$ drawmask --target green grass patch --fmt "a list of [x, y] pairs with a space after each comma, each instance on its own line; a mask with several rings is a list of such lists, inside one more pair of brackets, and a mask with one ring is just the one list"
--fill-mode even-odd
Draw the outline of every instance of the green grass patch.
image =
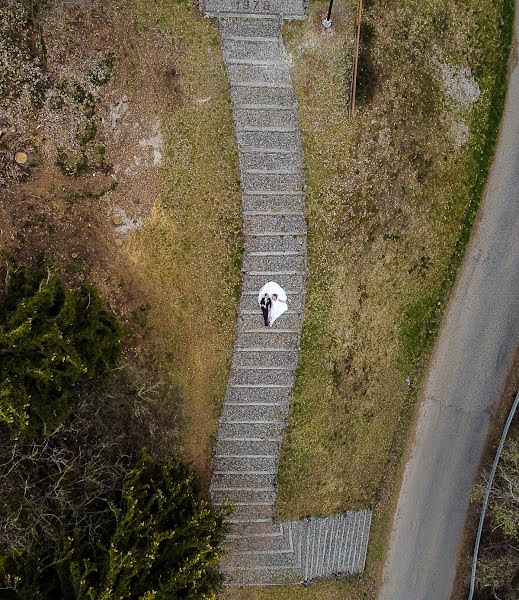
[[505, 97], [507, 65], [513, 21], [512, 0], [456, 1], [392, 3], [378, 0], [364, 12], [363, 54], [369, 59], [365, 92], [354, 119], [347, 117], [348, 83], [353, 45], [354, 2], [336, 7], [333, 35], [324, 35], [319, 24], [326, 5], [316, 2], [306, 23], [288, 25], [285, 38], [293, 63], [293, 77], [298, 96], [305, 155], [309, 257], [309, 272], [301, 357], [279, 475], [278, 512], [283, 518], [325, 513], [365, 506], [375, 506], [373, 536], [368, 558], [367, 580], [354, 588], [360, 597], [372, 597], [383, 556], [395, 478], [415, 411], [418, 390], [440, 323], [444, 308], [462, 260], [485, 185], [496, 142]]

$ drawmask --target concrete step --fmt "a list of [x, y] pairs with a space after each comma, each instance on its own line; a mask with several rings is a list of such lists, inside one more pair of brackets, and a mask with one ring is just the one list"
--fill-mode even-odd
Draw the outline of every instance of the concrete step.
[[280, 15], [287, 19], [301, 19], [305, 18], [307, 9], [307, 3], [300, 0], [237, 0], [232, 3], [227, 0], [206, 0], [203, 4], [203, 10], [206, 15], [220, 18], [230, 16], [243, 16], [247, 18], [254, 16], [261, 18], [265, 15]]
[[[243, 290], [240, 301], [239, 310], [253, 311], [253, 314], [261, 314], [258, 303], [258, 290]], [[286, 293], [287, 293], [288, 311], [301, 312], [303, 305], [303, 294], [299, 291], [289, 289], [285, 289]]]
[[291, 551], [290, 541], [289, 536], [279, 535], [277, 536], [258, 536], [227, 540], [223, 545], [224, 550], [228, 548], [235, 552], [242, 554], [253, 553], [277, 552], [282, 551], [287, 552]]
[[298, 272], [269, 271], [259, 272], [255, 271], [243, 274], [243, 288], [251, 290], [260, 290], [263, 285], [270, 281], [276, 282], [284, 289], [290, 289], [303, 290], [305, 276], [302, 271]]
[[255, 235], [255, 233], [245, 234], [244, 241], [244, 252], [273, 252], [296, 251], [304, 252], [306, 248], [304, 231], [299, 231], [281, 236], [277, 235]]
[[254, 366], [254, 367], [263, 366], [280, 366], [292, 369], [295, 369], [297, 364], [297, 351], [295, 350], [290, 352], [277, 353], [265, 352], [239, 352], [234, 354], [233, 361], [233, 365]]
[[281, 33], [281, 20], [279, 16], [275, 15], [271, 15], [260, 18], [248, 18], [241, 16], [229, 17], [221, 17], [219, 20], [220, 29], [223, 40], [233, 36], [244, 37], [268, 37], [275, 38], [276, 40], [280, 39]]
[[300, 150], [301, 144], [298, 131], [258, 131], [236, 130], [239, 148], [243, 147], [247, 148], [270, 149], [274, 151], [280, 150]]
[[305, 18], [307, 10], [307, 3], [301, 0], [236, 0], [232, 3], [228, 0], [205, 0], [202, 6], [204, 14], [221, 18], [232, 16], [242, 16], [248, 19], [253, 16], [258, 17], [260, 20], [264, 15], [281, 16], [287, 19], [301, 19]]
[[[238, 320], [238, 329], [241, 331], [246, 332], [252, 329], [257, 329], [263, 327], [263, 318], [258, 306], [258, 309], [254, 314], [248, 314], [240, 316]], [[275, 322], [274, 327], [293, 328], [300, 328], [302, 323], [302, 313], [289, 310], [285, 313]]]
[[250, 126], [259, 127], [265, 126], [274, 127], [290, 126], [293, 127], [298, 127], [298, 115], [295, 107], [283, 107], [263, 109], [244, 109], [236, 106], [233, 116], [238, 127]]
[[240, 456], [236, 457], [222, 456], [213, 456], [213, 470], [216, 472], [226, 472], [230, 471], [235, 472], [258, 472], [260, 473], [265, 472], [269, 473], [275, 471], [277, 467], [277, 457], [271, 456]]
[[[281, 439], [282, 432], [284, 428], [284, 423], [276, 421], [264, 423], [230, 423], [220, 422], [218, 431], [218, 435], [224, 440], [228, 439], [264, 439], [277, 441]], [[251, 474], [275, 474], [275, 470], [271, 473], [271, 470], [255, 471], [250, 470]], [[214, 468], [216, 473], [223, 473], [223, 470]], [[235, 469], [232, 471], [245, 471], [242, 469]]]
[[229, 380], [230, 385], [256, 384], [276, 384], [293, 386], [294, 376], [293, 371], [278, 370], [248, 369], [244, 370], [238, 369], [234, 369]]
[[242, 271], [271, 271], [284, 270], [299, 270], [304, 271], [306, 267], [306, 257], [300, 254], [296, 255], [251, 255], [250, 253], [246, 253], [243, 258], [242, 267]]
[[211, 483], [211, 490], [220, 488], [241, 487], [254, 487], [263, 488], [276, 486], [276, 474], [233, 474], [217, 473], [213, 475]]
[[225, 403], [246, 403], [257, 402], [277, 404], [283, 402], [289, 402], [291, 398], [291, 388], [289, 387], [274, 388], [228, 387], [225, 396]]
[[256, 569], [224, 569], [225, 580], [224, 585], [229, 586], [258, 586], [291, 585], [301, 583], [301, 579], [299, 569], [292, 567], [287, 568], [265, 569], [258, 570]]
[[296, 97], [292, 87], [276, 88], [270, 87], [254, 88], [246, 86], [231, 86], [231, 99], [235, 107], [245, 104], [249, 105], [253, 103], [284, 106], [295, 106], [296, 102]]
[[231, 87], [237, 84], [253, 85], [261, 83], [269, 86], [273, 85], [290, 86], [291, 83], [289, 70], [286, 64], [268, 64], [263, 65], [253, 64], [232, 64], [227, 64], [228, 77], [231, 85]]
[[293, 171], [288, 173], [282, 172], [269, 172], [252, 170], [254, 171], [243, 171], [241, 174], [241, 187], [248, 193], [253, 193], [258, 190], [275, 193], [279, 191], [286, 191], [303, 192], [304, 180], [302, 173]]
[[[274, 169], [290, 169], [296, 172], [302, 172], [303, 166], [299, 153], [295, 151], [282, 153], [278, 152], [265, 152], [260, 150], [255, 152], [251, 151], [246, 152], [242, 151], [240, 154], [240, 165], [242, 170], [255, 169], [271, 170]], [[283, 113], [289, 111], [278, 111]]]
[[231, 522], [257, 520], [272, 520], [275, 515], [275, 509], [274, 505], [261, 505], [257, 504], [241, 505], [235, 504], [233, 513], [230, 518]]
[[271, 521], [269, 522], [243, 522], [233, 523], [229, 525], [229, 533], [228, 538], [233, 538], [246, 537], [247, 539], [253, 537], [260, 536], [283, 537], [282, 529], [279, 523]]
[[[243, 405], [233, 404], [231, 405], [227, 404], [223, 407], [220, 419], [225, 422], [232, 422], [236, 421], [241, 422], [247, 421], [252, 422], [266, 422], [275, 421], [286, 422], [288, 415], [288, 403], [272, 404], [244, 403]], [[236, 449], [228, 451], [224, 451], [223, 454], [241, 454]], [[221, 449], [216, 449], [216, 455], [222, 454]], [[263, 450], [261, 454], [272, 454]], [[256, 454], [251, 450], [249, 454]]]
[[[223, 441], [217, 440], [214, 450], [215, 455], [270, 455], [279, 454], [280, 448], [280, 442], [258, 441]], [[250, 485], [239, 486], [230, 486], [233, 487], [252, 487]], [[254, 487], [261, 487], [261, 486], [255, 485]], [[272, 486], [262, 486], [264, 487], [274, 487]]]
[[262, 332], [242, 334], [238, 334], [240, 347], [247, 348], [253, 346], [267, 348], [280, 348], [294, 350], [298, 349], [299, 345], [299, 333], [275, 333], [274, 330]]
[[227, 62], [235, 60], [268, 60], [284, 62], [284, 53], [282, 44], [280, 38], [274, 38], [252, 39], [245, 37], [237, 38], [223, 38], [222, 42], [224, 57]]
[[305, 232], [306, 228], [306, 223], [304, 217], [300, 214], [246, 214], [243, 219], [243, 226], [247, 236], [253, 234], [264, 231], [285, 233], [300, 232]]
[[257, 489], [253, 490], [247, 489], [240, 489], [238, 490], [217, 490], [212, 493], [213, 502], [218, 503], [224, 502], [226, 500], [234, 504], [242, 504], [267, 503], [272, 504], [275, 502], [276, 492], [273, 488], [269, 490], [263, 489]]
[[264, 553], [248, 554], [242, 554], [234, 553], [226, 557], [224, 565], [224, 569], [241, 568], [263, 569], [271, 567], [280, 568], [298, 568], [298, 557], [295, 552], [289, 548], [286, 550], [281, 550]]

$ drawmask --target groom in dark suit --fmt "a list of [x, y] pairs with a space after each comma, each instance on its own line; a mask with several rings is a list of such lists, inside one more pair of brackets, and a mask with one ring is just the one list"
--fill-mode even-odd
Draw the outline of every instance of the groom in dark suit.
[[265, 326], [269, 327], [269, 313], [272, 303], [268, 293], [265, 293], [264, 297], [261, 299], [260, 304], [261, 310], [263, 315], [264, 321]]

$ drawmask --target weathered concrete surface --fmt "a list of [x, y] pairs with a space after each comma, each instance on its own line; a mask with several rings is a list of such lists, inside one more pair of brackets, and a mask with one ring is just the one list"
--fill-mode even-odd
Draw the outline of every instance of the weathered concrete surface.
[[[406, 467], [392, 532], [380, 598], [384, 600], [446, 600], [450, 597], [455, 575], [456, 557], [472, 487], [487, 436], [491, 410], [499, 398], [519, 336], [519, 114], [519, 69], [516, 64], [511, 75], [501, 135], [480, 215], [434, 354], [425, 386], [414, 445]], [[515, 31], [519, 35], [519, 22], [516, 15]]]

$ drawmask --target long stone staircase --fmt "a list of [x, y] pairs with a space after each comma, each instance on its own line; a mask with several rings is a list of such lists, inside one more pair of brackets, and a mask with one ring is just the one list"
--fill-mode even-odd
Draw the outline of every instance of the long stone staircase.
[[[332, 516], [282, 522], [275, 520], [276, 479], [283, 432], [286, 425], [298, 357], [305, 295], [306, 251], [303, 158], [296, 101], [281, 35], [282, 18], [305, 18], [306, 6], [299, 0], [208, 0], [201, 10], [219, 19], [224, 56], [230, 81], [234, 120], [239, 152], [245, 239], [241, 296], [231, 373], [220, 419], [214, 455], [211, 491], [214, 503], [232, 502], [236, 510], [229, 519], [230, 531], [226, 541], [222, 567], [229, 585], [274, 585], [303, 583], [328, 576], [361, 573], [364, 567], [371, 517], [370, 510], [350, 512]], [[270, 328], [264, 327], [257, 301], [258, 290], [269, 280], [275, 280], [288, 292], [289, 310]]]

